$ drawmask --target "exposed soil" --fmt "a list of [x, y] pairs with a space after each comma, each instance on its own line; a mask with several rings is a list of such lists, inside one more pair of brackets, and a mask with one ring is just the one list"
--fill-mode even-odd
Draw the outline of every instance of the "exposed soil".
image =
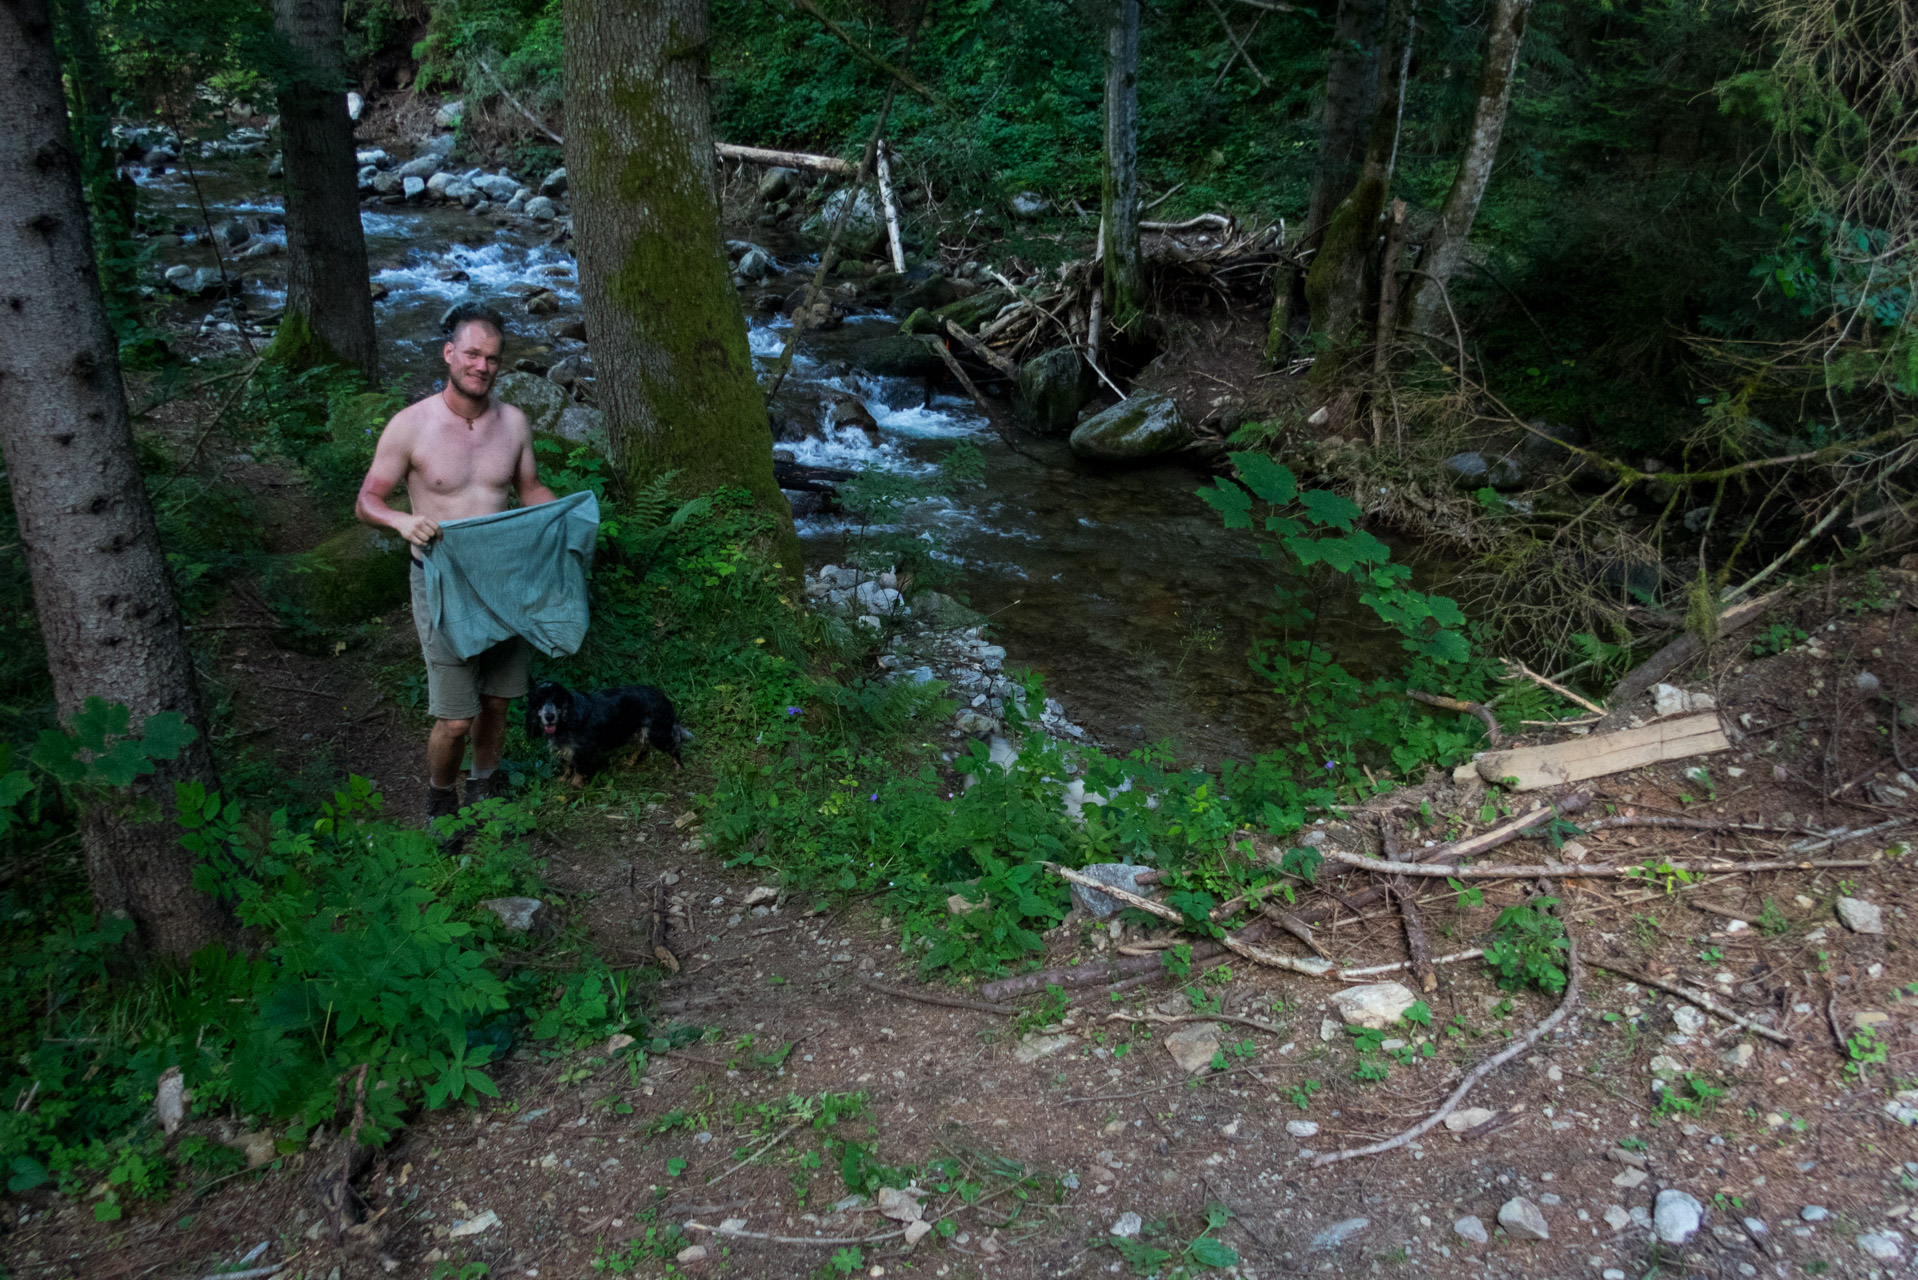
[[[641, 1079], [603, 1045], [555, 1059], [521, 1047], [497, 1073], [503, 1097], [479, 1110], [422, 1114], [360, 1181], [372, 1226], [337, 1243], [319, 1227], [308, 1155], [96, 1225], [87, 1205], [27, 1195], [3, 1247], [20, 1277], [207, 1275], [267, 1244], [250, 1266], [284, 1262], [288, 1277], [452, 1274], [441, 1263], [485, 1262], [494, 1275], [673, 1274], [819, 1275], [845, 1240], [864, 1240], [859, 1271], [1022, 1276], [1093, 1275], [1121, 1264], [1105, 1232], [1126, 1211], [1144, 1218], [1151, 1243], [1180, 1253], [1219, 1204], [1233, 1215], [1214, 1235], [1240, 1254], [1239, 1275], [1466, 1268], [1486, 1276], [1648, 1275], [1904, 1274], [1912, 1255], [1918, 1140], [1886, 1107], [1918, 1074], [1914, 918], [1918, 902], [1905, 856], [1864, 869], [1719, 876], [1668, 893], [1611, 880], [1566, 881], [1564, 906], [1583, 954], [1689, 982], [1792, 1036], [1789, 1049], [1732, 1034], [1718, 1019], [1687, 1035], [1677, 1000], [1590, 970], [1578, 1010], [1559, 1034], [1485, 1080], [1464, 1104], [1497, 1112], [1483, 1133], [1432, 1132], [1411, 1148], [1315, 1170], [1306, 1157], [1390, 1135], [1431, 1112], [1465, 1070], [1551, 1011], [1550, 996], [1498, 991], [1478, 962], [1445, 965], [1432, 1005], [1437, 1050], [1365, 1083], [1347, 1033], [1320, 1036], [1334, 983], [1237, 963], [1194, 989], [1278, 1030], [1223, 1024], [1226, 1070], [1187, 1077], [1163, 1044], [1175, 1027], [1119, 1016], [1191, 1011], [1192, 999], [1171, 982], [1087, 997], [1023, 1039], [1012, 1017], [903, 999], [864, 983], [918, 985], [892, 925], [873, 906], [786, 897], [745, 908], [757, 882], [719, 866], [685, 815], [701, 777], [657, 765], [585, 795], [539, 835], [556, 915], [579, 921], [600, 953], [653, 980], [641, 924], [657, 883], [673, 899], [668, 940], [684, 970], [658, 982], [655, 1027], [704, 1027], [701, 1041], [654, 1057]], [[1709, 759], [1710, 787], [1672, 764], [1588, 783], [1596, 812], [1680, 814], [1822, 828], [1910, 821], [1918, 801], [1891, 755], [1886, 705], [1858, 686], [1861, 669], [1909, 699], [1918, 574], [1889, 570], [1876, 580], [1802, 593], [1792, 612], [1817, 645], [1757, 660], [1732, 643], [1684, 685], [1715, 691], [1738, 740], [1733, 754]], [[334, 657], [293, 654], [239, 629], [224, 652], [243, 725], [257, 721], [286, 767], [324, 744], [335, 766], [369, 772], [405, 807], [423, 724], [379, 692], [411, 640], [402, 611], [385, 643]], [[826, 1138], [857, 1140], [888, 1166], [957, 1162], [921, 1182], [938, 1189], [963, 1168], [979, 1203], [934, 1189], [925, 1216], [953, 1224], [905, 1251], [895, 1223], [845, 1195]], [[1773, 855], [1795, 836], [1636, 830], [1584, 837], [1593, 861]], [[1483, 905], [1461, 910], [1448, 889], [1422, 895], [1440, 953], [1471, 945], [1529, 885], [1488, 881]], [[1321, 927], [1320, 940], [1344, 965], [1388, 964], [1405, 956], [1397, 918], [1377, 909]], [[1705, 1229], [1681, 1247], [1655, 1246], [1643, 1225], [1604, 1220], [1613, 1205], [1643, 1213], [1666, 1186], [1705, 1204]], [[1431, 838], [1478, 826], [1476, 791], [1437, 780], [1408, 797], [1432, 804]], [[786, 1127], [788, 1097], [862, 1092], [866, 1112], [823, 1130]], [[1660, 1116], [1648, 1067], [1662, 1053], [1721, 1095]], [[1051, 964], [1093, 957], [1113, 943], [1103, 926], [1074, 919], [1049, 938]], [[1500, 1206], [1517, 1195], [1541, 1207], [1551, 1238], [1520, 1241], [1497, 1229]], [[1887, 934], [1851, 933], [1833, 918], [1833, 900], [1845, 891], [1882, 908]], [[1872, 858], [1910, 830], [1903, 824], [1803, 856]], [[1884, 1060], [1860, 1063], [1839, 1041], [1873, 1012]], [[684, 1232], [653, 1255], [628, 1243], [671, 1223]], [[1647, 1179], [1606, 1157], [1624, 1142], [1647, 1163]], [[1874, 1262], [1859, 1240], [1898, 1243], [1899, 1262]], [[1537, 840], [1505, 846], [1500, 862], [1543, 858]], [[1476, 1245], [1453, 1228], [1469, 1214], [1494, 1234]], [[1779, 931], [1743, 927], [1698, 905], [1760, 918]], [[498, 1224], [457, 1239], [450, 1232], [491, 1212]], [[1337, 824], [1329, 842], [1359, 848], [1362, 832]], [[696, 1242], [704, 1261], [671, 1261]]]

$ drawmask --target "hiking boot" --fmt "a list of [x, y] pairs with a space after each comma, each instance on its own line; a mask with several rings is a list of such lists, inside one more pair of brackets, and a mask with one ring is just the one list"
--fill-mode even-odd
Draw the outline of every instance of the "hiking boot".
[[503, 771], [497, 770], [485, 778], [477, 779], [469, 776], [466, 781], [466, 805], [473, 806], [490, 799], [507, 799], [510, 792], [510, 783], [507, 775]]
[[429, 824], [437, 818], [454, 816], [461, 807], [457, 786], [443, 788], [429, 784], [429, 792], [427, 816]]

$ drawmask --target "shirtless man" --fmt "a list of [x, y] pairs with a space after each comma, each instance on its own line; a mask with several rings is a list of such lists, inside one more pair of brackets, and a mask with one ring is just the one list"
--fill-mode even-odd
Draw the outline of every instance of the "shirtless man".
[[[424, 548], [440, 535], [440, 522], [507, 510], [515, 491], [524, 506], [550, 502], [557, 496], [538, 479], [529, 424], [521, 410], [489, 398], [501, 364], [503, 321], [497, 312], [476, 303], [454, 309], [442, 355], [449, 374], [442, 391], [402, 410], [385, 426], [355, 505], [361, 521], [395, 531], [416, 548]], [[510, 701], [527, 693], [530, 646], [516, 636], [464, 662], [436, 636], [426, 620], [424, 572], [416, 549], [411, 572], [413, 610], [428, 671], [429, 711], [435, 718], [427, 749], [430, 779], [429, 819], [458, 812], [457, 777], [469, 734], [473, 750], [472, 773], [465, 792], [468, 805], [503, 793], [504, 775], [496, 775]], [[399, 484], [405, 483], [411, 511], [396, 510], [387, 501]]]

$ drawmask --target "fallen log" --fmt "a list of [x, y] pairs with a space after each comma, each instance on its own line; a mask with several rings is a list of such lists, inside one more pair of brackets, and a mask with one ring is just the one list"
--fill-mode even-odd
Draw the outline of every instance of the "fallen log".
[[780, 489], [801, 492], [834, 492], [833, 485], [852, 479], [856, 473], [848, 470], [775, 460], [773, 466], [776, 483]]
[[[1386, 876], [1411, 876], [1470, 879], [1521, 878], [1548, 876], [1567, 878], [1600, 878], [1648, 874], [1641, 863], [1517, 864], [1467, 865], [1455, 863], [1394, 863], [1340, 850], [1328, 850], [1323, 854], [1328, 860]], [[1859, 868], [1877, 865], [1877, 858], [1808, 860], [1794, 859], [1743, 861], [1717, 858], [1670, 861], [1652, 857], [1658, 870], [1691, 874], [1746, 873], [1839, 868]]]
[[1140, 231], [1164, 234], [1176, 234], [1209, 228], [1222, 232], [1229, 231], [1233, 224], [1231, 219], [1225, 215], [1216, 213], [1204, 213], [1180, 222], [1169, 222], [1141, 220], [1139, 224]]
[[836, 157], [715, 142], [715, 150], [719, 158], [775, 167], [804, 168], [846, 177], [855, 177], [858, 171], [856, 166]]
[[[1653, 656], [1630, 673], [1615, 687], [1607, 701], [1612, 710], [1599, 726], [1600, 733], [1627, 721], [1630, 703], [1661, 681], [1681, 664], [1703, 652], [1707, 644], [1689, 632], [1657, 651]], [[1760, 598], [1730, 606], [1717, 617], [1715, 639], [1722, 639], [1756, 620], [1780, 598], [1782, 591], [1774, 591]]]

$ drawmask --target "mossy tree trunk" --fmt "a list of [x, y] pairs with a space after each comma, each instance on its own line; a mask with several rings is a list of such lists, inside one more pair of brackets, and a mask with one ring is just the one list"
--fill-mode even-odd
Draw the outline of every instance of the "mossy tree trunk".
[[269, 354], [296, 369], [338, 363], [357, 368], [371, 381], [377, 373], [377, 354], [366, 250], [359, 212], [353, 127], [347, 113], [343, 67], [343, 0], [273, 0], [274, 27], [292, 55], [292, 76], [280, 93], [287, 242], [287, 294], [283, 320]]
[[1135, 330], [1145, 306], [1145, 287], [1140, 243], [1137, 150], [1140, 0], [1111, 0], [1107, 45], [1107, 71], [1104, 102], [1104, 149], [1102, 193], [1103, 308], [1110, 331], [1119, 335]]
[[227, 918], [192, 882], [194, 859], [180, 845], [171, 821], [174, 782], [213, 779], [208, 742], [183, 627], [133, 443], [115, 341], [105, 312], [81, 183], [83, 167], [72, 140], [47, 0], [11, 0], [0, 8], [0, 261], [7, 264], [0, 309], [0, 438], [59, 714], [68, 722], [91, 695], [128, 707], [134, 733], [156, 712], [177, 712], [199, 732], [195, 741], [124, 796], [86, 805], [81, 821], [87, 867], [97, 910], [130, 917], [152, 951], [179, 959], [223, 935]]
[[1444, 289], [1461, 265], [1467, 240], [1492, 172], [1508, 113], [1519, 52], [1532, 0], [1493, 0], [1473, 125], [1461, 155], [1459, 167], [1442, 208], [1438, 227], [1426, 246], [1422, 261], [1423, 276], [1415, 277], [1408, 321], [1413, 331], [1431, 334], [1449, 330]]
[[790, 573], [800, 569], [790, 510], [773, 477], [769, 420], [752, 365], [746, 323], [722, 241], [709, 96], [710, 17], [707, 0], [661, 0], [637, 6], [617, 0], [566, 0], [564, 84], [569, 124], [565, 146], [586, 323], [590, 332], [615, 468], [634, 486], [664, 471], [677, 470], [691, 489], [743, 485], [778, 522], [778, 556]]
[[1320, 352], [1312, 373], [1314, 381], [1330, 381], [1343, 371], [1346, 356], [1365, 330], [1371, 266], [1379, 234], [1379, 219], [1385, 205], [1395, 161], [1415, 16], [1415, 0], [1391, 0], [1386, 20], [1386, 36], [1381, 51], [1379, 86], [1358, 181], [1331, 217], [1307, 275], [1306, 290], [1312, 329]]
[[1336, 208], [1356, 185], [1364, 158], [1369, 129], [1377, 101], [1381, 45], [1385, 30], [1389, 0], [1344, 0], [1338, 5], [1319, 125], [1318, 160], [1306, 218], [1298, 238], [1302, 248], [1318, 245]]

